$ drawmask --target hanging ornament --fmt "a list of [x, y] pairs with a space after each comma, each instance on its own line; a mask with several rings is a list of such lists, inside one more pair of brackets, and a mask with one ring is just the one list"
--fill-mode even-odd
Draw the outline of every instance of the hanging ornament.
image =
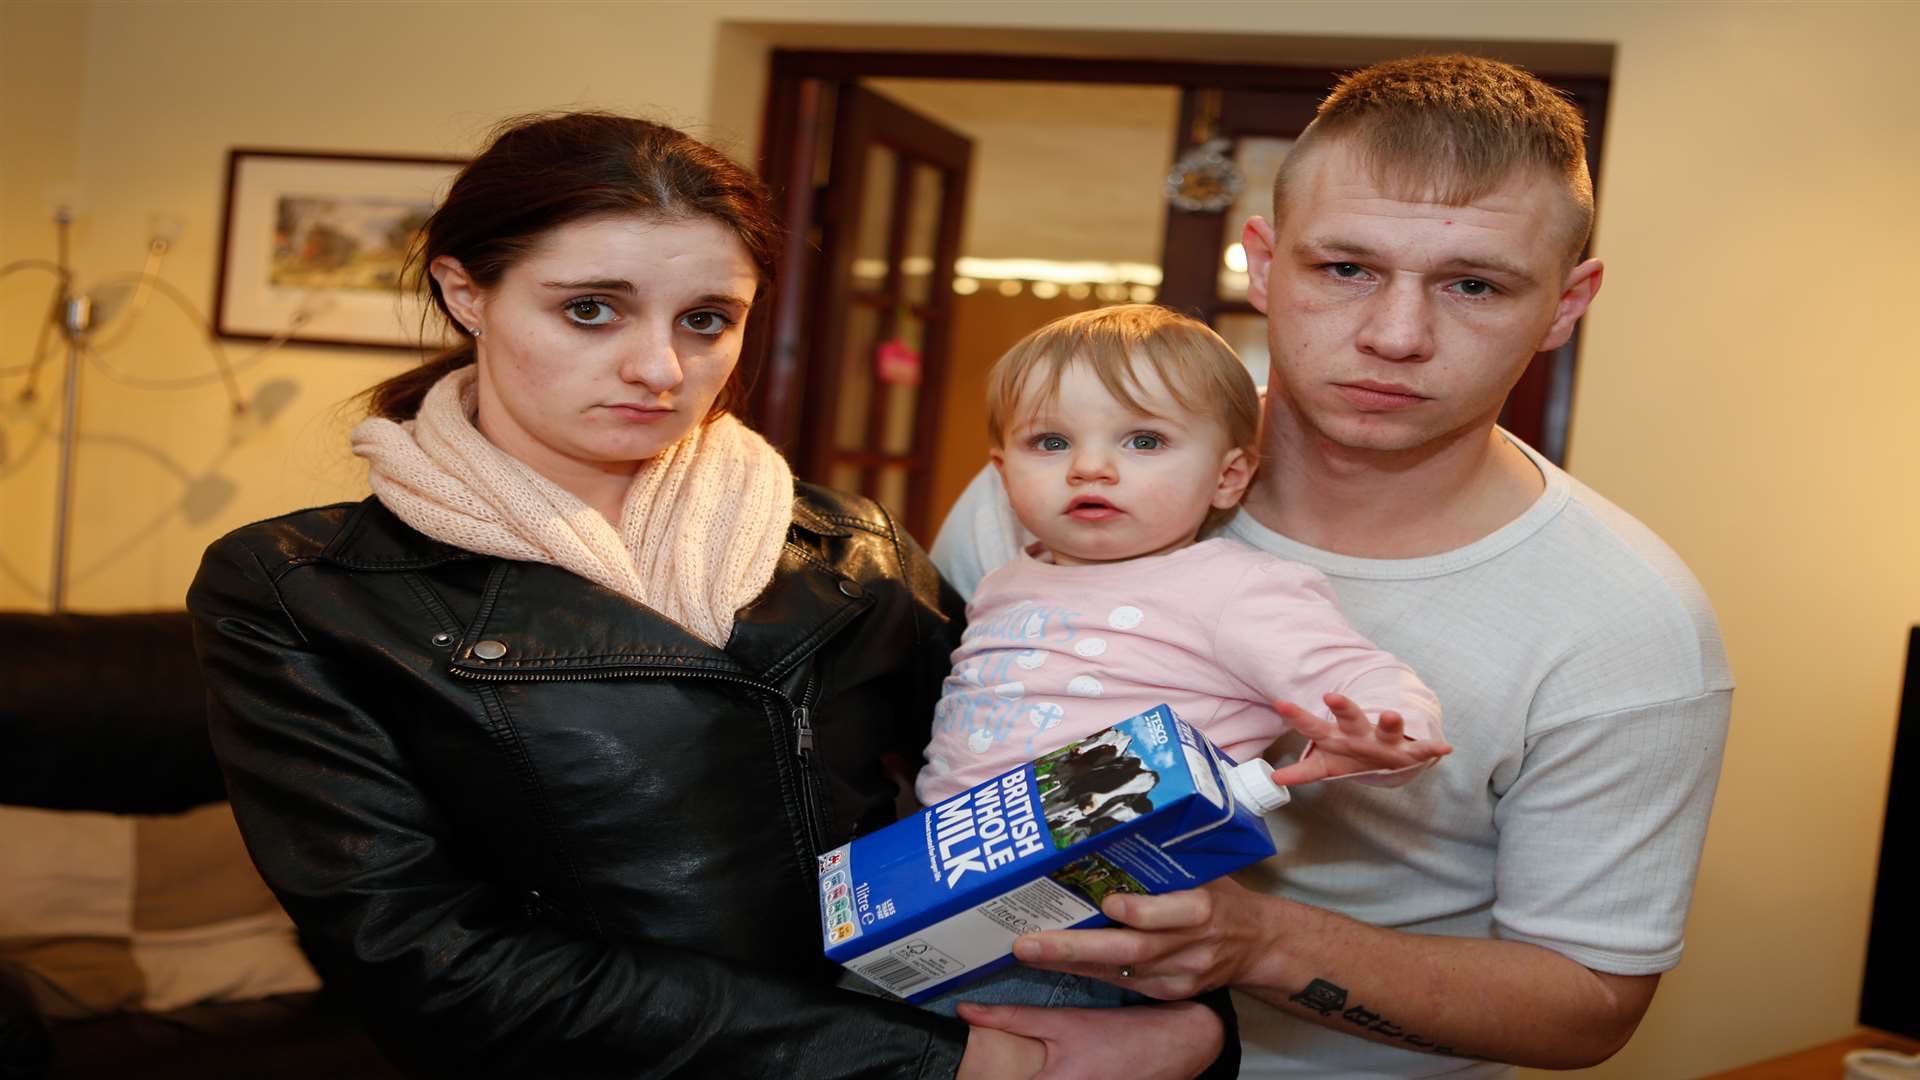
[[1220, 212], [1228, 208], [1244, 187], [1245, 181], [1237, 166], [1228, 155], [1232, 145], [1229, 139], [1215, 138], [1194, 147], [1176, 161], [1166, 180], [1167, 198], [1176, 209], [1191, 212]]
[[881, 382], [897, 385], [918, 385], [921, 379], [922, 359], [920, 351], [901, 339], [896, 338], [882, 343], [877, 347], [876, 358], [877, 375]]
[[1217, 133], [1221, 93], [1214, 88], [1197, 91], [1195, 117], [1191, 137], [1195, 145], [1177, 159], [1165, 180], [1166, 195], [1172, 206], [1182, 211], [1215, 213], [1226, 210], [1246, 185], [1244, 176], [1232, 157], [1233, 141]]

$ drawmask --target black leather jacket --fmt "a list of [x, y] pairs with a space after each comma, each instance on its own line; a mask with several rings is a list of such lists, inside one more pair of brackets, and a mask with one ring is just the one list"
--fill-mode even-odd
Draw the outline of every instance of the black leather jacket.
[[965, 1045], [966, 1027], [906, 1005], [833, 988], [836, 970], [821, 958], [815, 854], [894, 818], [894, 788], [879, 763], [891, 751], [917, 762], [959, 624], [959, 604], [918, 550], [874, 504], [802, 484], [774, 583], [740, 615], [726, 650], [711, 648], [657, 614], [556, 567], [477, 555], [424, 538], [373, 500], [300, 512], [240, 529], [210, 547], [188, 598], [210, 694], [213, 738], [249, 849], [331, 983], [346, 987], [401, 1064], [427, 1074], [542, 1076], [950, 1077]]

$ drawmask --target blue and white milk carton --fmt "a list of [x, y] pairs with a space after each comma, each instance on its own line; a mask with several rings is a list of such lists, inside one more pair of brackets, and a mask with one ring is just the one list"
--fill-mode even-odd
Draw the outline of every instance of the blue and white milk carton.
[[1265, 762], [1234, 763], [1163, 704], [819, 857], [825, 951], [829, 958], [907, 1001], [920, 1002], [1012, 963], [1011, 943], [1024, 932], [1106, 925], [1098, 905], [1111, 892], [1157, 893], [1192, 888], [1276, 853], [1261, 815], [1288, 802], [1287, 789], [1273, 785]]

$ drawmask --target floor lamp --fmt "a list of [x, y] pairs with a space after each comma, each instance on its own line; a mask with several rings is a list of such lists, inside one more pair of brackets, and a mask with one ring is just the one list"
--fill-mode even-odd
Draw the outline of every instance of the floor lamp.
[[[83, 361], [92, 361], [116, 380], [152, 389], [182, 389], [216, 380], [223, 386], [235, 417], [252, 416], [259, 423], [269, 422], [295, 395], [291, 380], [276, 380], [263, 386], [252, 404], [241, 393], [236, 375], [285, 343], [307, 316], [297, 311], [288, 328], [238, 363], [230, 362], [224, 350], [212, 337], [207, 321], [180, 292], [157, 275], [179, 227], [172, 222], [156, 220], [149, 239], [145, 266], [139, 272], [102, 280], [90, 293], [79, 290], [69, 256], [69, 233], [74, 218], [71, 209], [62, 205], [53, 212], [57, 239], [57, 260], [23, 260], [0, 267], [0, 279], [21, 270], [49, 270], [56, 280], [51, 309], [42, 327], [19, 401], [34, 402], [40, 375], [52, 351], [49, 347], [56, 333], [63, 341], [65, 361], [62, 384], [52, 561], [48, 593], [50, 611], [58, 613], [66, 610], [78, 426], [80, 372]], [[136, 380], [107, 365], [103, 352], [125, 340], [155, 292], [170, 299], [207, 335], [215, 375], [169, 380]], [[96, 345], [94, 329], [114, 316], [113, 308], [124, 299], [126, 311], [110, 340]], [[190, 485], [190, 491], [213, 491], [221, 505], [234, 493], [232, 485]], [[220, 507], [199, 507], [200, 515], [210, 516]]]

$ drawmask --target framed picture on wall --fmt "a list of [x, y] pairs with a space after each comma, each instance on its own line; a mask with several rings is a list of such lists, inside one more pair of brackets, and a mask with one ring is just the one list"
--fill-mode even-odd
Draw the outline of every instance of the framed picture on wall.
[[222, 337], [413, 349], [440, 341], [441, 330], [423, 318], [424, 308], [401, 279], [407, 254], [419, 231], [465, 162], [459, 159], [238, 148], [229, 152], [224, 226], [214, 307], [214, 327]]

